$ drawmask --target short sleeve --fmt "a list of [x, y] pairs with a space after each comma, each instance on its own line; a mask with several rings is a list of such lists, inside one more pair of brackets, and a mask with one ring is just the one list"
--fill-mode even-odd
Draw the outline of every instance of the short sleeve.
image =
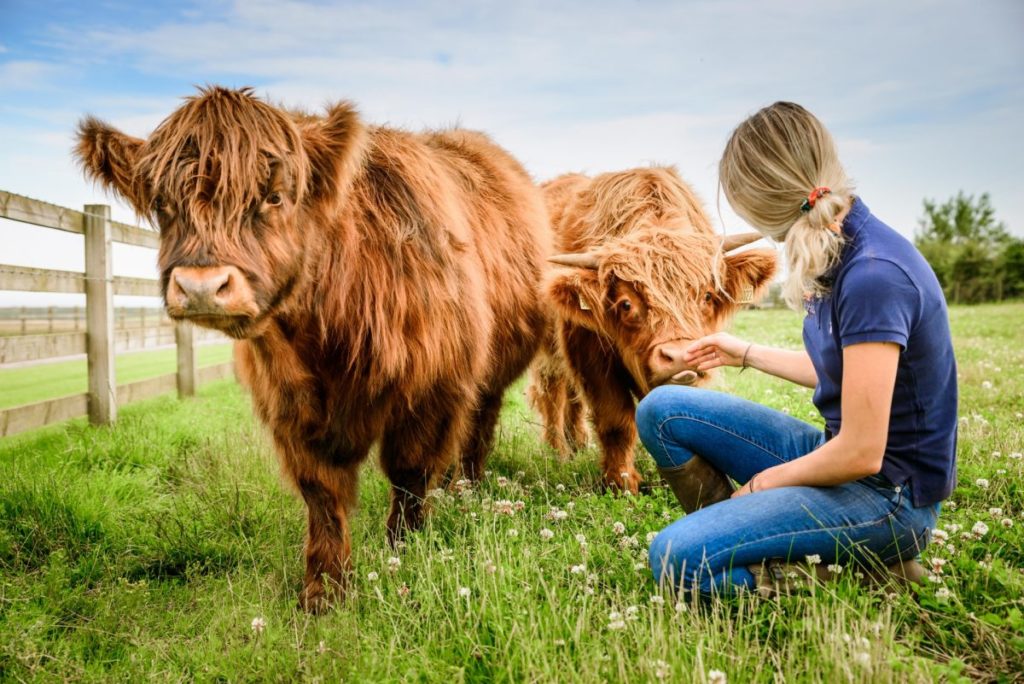
[[921, 294], [918, 288], [903, 269], [891, 261], [870, 257], [852, 263], [838, 284], [836, 295], [836, 310], [839, 327], [839, 336], [842, 347], [869, 342], [891, 342], [899, 344], [905, 351], [914, 324], [920, 318]]

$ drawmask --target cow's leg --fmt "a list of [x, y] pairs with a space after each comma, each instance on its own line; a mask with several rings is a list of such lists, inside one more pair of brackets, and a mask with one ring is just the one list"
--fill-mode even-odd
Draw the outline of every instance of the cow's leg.
[[566, 398], [564, 423], [565, 437], [571, 451], [575, 452], [587, 445], [588, 437], [586, 423], [586, 404], [579, 390], [570, 378], [566, 378]]
[[502, 404], [503, 391], [489, 391], [481, 396], [478, 402], [472, 418], [472, 426], [462, 457], [462, 468], [464, 476], [472, 480], [478, 480], [483, 477], [485, 460], [494, 442], [495, 431]]
[[311, 460], [291, 474], [306, 504], [308, 513], [308, 528], [305, 546], [306, 568], [304, 583], [299, 599], [300, 606], [310, 613], [320, 613], [330, 606], [333, 599], [342, 598], [350, 568], [350, 538], [348, 516], [355, 502], [358, 471], [358, 461], [341, 466]]
[[528, 390], [529, 403], [540, 415], [544, 428], [544, 441], [563, 459], [567, 459], [572, 452], [568, 436], [570, 426], [565, 422], [570, 410], [568, 378], [559, 376], [553, 377], [548, 368], [541, 365], [541, 359], [531, 368], [531, 381]]
[[402, 538], [406, 530], [416, 530], [422, 525], [426, 511], [425, 499], [427, 491], [434, 486], [438, 478], [452, 462], [454, 453], [465, 438], [469, 414], [468, 400], [462, 405], [452, 401], [445, 407], [443, 400], [435, 404], [425, 402], [389, 428], [382, 439], [380, 456], [382, 467], [392, 484], [390, 509], [387, 524], [388, 539], [393, 545]]
[[563, 347], [592, 413], [592, 418], [602, 452], [602, 471], [606, 485], [616, 490], [638, 493], [641, 479], [634, 466], [634, 450], [637, 439], [634, 401], [631, 393], [632, 381], [628, 371], [616, 357], [610, 355], [605, 344], [591, 331], [567, 324], [563, 329], [565, 340]]

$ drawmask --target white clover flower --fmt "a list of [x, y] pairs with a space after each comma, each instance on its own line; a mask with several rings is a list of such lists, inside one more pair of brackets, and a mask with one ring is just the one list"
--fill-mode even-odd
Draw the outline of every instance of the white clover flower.
[[471, 589], [468, 587], [460, 587], [458, 590], [458, 595], [462, 598], [469, 598], [471, 595]]
[[811, 565], [816, 565], [821, 563], [821, 558], [819, 554], [812, 554], [810, 555], [806, 555], [805, 558], [806, 562]]
[[955, 534], [962, 529], [961, 525], [956, 523], [952, 523], [947, 525], [945, 529], [950, 534]]
[[673, 519], [672, 514], [668, 511], [663, 511], [661, 515], [663, 519], [663, 520], [670, 521]]
[[[1024, 454], [1021, 453], [1023, 452], [1013, 452], [1009, 454], [1009, 458], [1012, 459], [1016, 460], [1020, 460], [1024, 458]], [[1020, 418], [1022, 414], [1018, 414], [1018, 418]]]
[[624, 621], [620, 619], [616, 620], [609, 621], [607, 628], [611, 631], [619, 631], [625, 628], [626, 625]]
[[612, 527], [613, 531], [616, 535], [621, 535], [625, 533], [626, 529], [625, 525], [621, 522], [617, 521], [614, 522]]
[[513, 502], [509, 500], [499, 500], [494, 502], [493, 506], [493, 510], [495, 513], [507, 515], [511, 516], [515, 514], [515, 510]]
[[504, 487], [508, 486], [509, 482], [508, 478], [504, 476], [499, 476], [496, 480], [496, 484], [500, 487]]
[[549, 512], [546, 517], [553, 521], [562, 521], [568, 518], [568, 512], [564, 510], [557, 508], [553, 508]]
[[1002, 508], [998, 507], [990, 507], [987, 512], [994, 517], [999, 517], [1003, 514]]
[[587, 546], [587, 540], [584, 534], [579, 533], [575, 535], [575, 539], [579, 545], [584, 547]]
[[674, 611], [677, 613], [683, 613], [688, 611], [688, 607], [683, 601], [677, 601], [674, 606]]
[[984, 478], [979, 478], [974, 482], [977, 486], [983, 489], [988, 489], [990, 485], [989, 481]]
[[1009, 518], [1003, 518], [1000, 522], [1001, 526], [1005, 528], [1009, 528], [1013, 527], [1013, 520]]
[[839, 574], [843, 571], [843, 566], [839, 564], [829, 564], [826, 569], [831, 573], [835, 574]]
[[377, 572], [373, 571], [372, 571], [367, 574], [367, 580], [371, 582], [375, 582], [378, 580], [379, 576]]
[[932, 557], [930, 561], [932, 572], [938, 575], [943, 573], [943, 566], [947, 563], [946, 559], [938, 557]]
[[947, 551], [950, 555], [951, 556], [955, 555], [956, 551], [956, 547], [955, 545], [950, 543], [946, 545], [946, 549]]
[[401, 559], [397, 557], [393, 556], [388, 558], [387, 563], [388, 571], [392, 573], [396, 572], [401, 566]]
[[1000, 468], [995, 471], [997, 475], [1002, 476], [1006, 474], [1007, 473], [1006, 469], [1002, 468]]
[[989, 390], [987, 389], [992, 389], [993, 385], [991, 381], [986, 380], [981, 383], [981, 387], [984, 389]]
[[658, 533], [657, 531], [652, 531], [647, 533], [646, 537], [646, 541], [648, 545], [652, 543], [655, 538], [657, 537]]
[[665, 600], [662, 596], [658, 595], [651, 595], [650, 600], [651, 604], [660, 606], [665, 604]]
[[667, 679], [671, 673], [671, 669], [668, 663], [662, 660], [654, 660], [652, 663], [654, 670], [655, 677], [658, 679]]
[[980, 538], [989, 532], [989, 527], [983, 521], [977, 521], [972, 527], [971, 533], [977, 538]]
[[551, 539], [556, 535], [553, 531], [547, 528], [543, 528], [540, 532], [541, 539], [546, 541]]
[[943, 586], [937, 589], [935, 593], [935, 597], [939, 602], [944, 603], [948, 602], [952, 596], [952, 593], [947, 587]]
[[266, 627], [266, 620], [262, 617], [254, 617], [251, 622], [251, 627], [252, 631], [258, 635], [263, 633]]
[[399, 596], [403, 598], [409, 595], [411, 591], [407, 584], [403, 583], [397, 591]]
[[507, 531], [507, 536], [513, 538], [517, 537], [518, 535], [518, 530], [514, 528], [512, 528]]
[[616, 611], [611, 611], [608, 617], [609, 621], [621, 620], [623, 616], [620, 612]]
[[857, 652], [854, 656], [854, 660], [858, 665], [862, 667], [866, 667], [870, 666], [871, 662], [871, 657], [869, 653], [865, 652]]
[[570, 573], [575, 575], [582, 574], [586, 572], [586, 568], [585, 564], [578, 564], [570, 567]]
[[932, 542], [939, 546], [944, 545], [948, 539], [949, 535], [945, 530], [941, 529], [932, 529], [931, 534]]
[[431, 498], [435, 498], [442, 499], [445, 497], [446, 493], [443, 488], [436, 488], [427, 492], [427, 497]]
[[626, 549], [635, 548], [639, 546], [639, 542], [635, 534], [630, 536], [624, 536], [619, 539], [619, 548]]
[[320, 640], [318, 644], [317, 650], [318, 654], [322, 654], [326, 652], [327, 649], [326, 644], [324, 640]]
[[719, 670], [710, 670], [707, 675], [707, 680], [708, 684], [727, 684], [727, 678], [725, 673]]
[[643, 571], [647, 569], [647, 563], [643, 562], [636, 562], [634, 565], [634, 570], [639, 571]]
[[525, 507], [525, 502], [521, 500], [518, 500], [514, 502], [513, 507], [515, 511], [522, 511]]
[[566, 509], [570, 511], [574, 509], [576, 505], [574, 501], [570, 501], [566, 503]]
[[566, 488], [564, 484], [559, 483], [555, 486], [555, 490], [558, 492], [564, 492]]
[[489, 560], [484, 563], [484, 569], [488, 574], [492, 574], [496, 573], [497, 569], [497, 565], [493, 561]]
[[635, 605], [632, 605], [625, 608], [625, 615], [627, 619], [636, 619], [639, 611], [639, 607]]

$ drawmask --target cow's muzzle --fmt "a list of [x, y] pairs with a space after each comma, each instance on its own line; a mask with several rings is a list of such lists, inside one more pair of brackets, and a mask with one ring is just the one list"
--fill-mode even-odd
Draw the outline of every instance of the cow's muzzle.
[[259, 309], [249, 282], [239, 269], [233, 266], [211, 267], [175, 267], [169, 277], [166, 295], [167, 311], [172, 318], [183, 318], [196, 319], [197, 323], [218, 327], [217, 320], [224, 319], [250, 318], [259, 315]]
[[691, 367], [685, 360], [685, 350], [692, 340], [673, 340], [656, 345], [653, 349], [648, 362], [652, 386], [669, 384], [684, 385], [693, 385], [705, 378], [706, 374]]

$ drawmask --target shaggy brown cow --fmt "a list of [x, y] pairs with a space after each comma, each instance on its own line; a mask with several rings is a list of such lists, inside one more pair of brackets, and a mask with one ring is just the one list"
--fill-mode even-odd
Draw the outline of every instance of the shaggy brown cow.
[[358, 467], [379, 440], [381, 466], [393, 485], [387, 528], [392, 542], [423, 521], [425, 492], [459, 452], [465, 474], [479, 477], [492, 440], [504, 389], [526, 369], [538, 346], [546, 318], [539, 287], [551, 244], [542, 197], [520, 165], [481, 133], [458, 130], [417, 134], [363, 124], [351, 104], [336, 104], [321, 118], [286, 113], [252, 96], [251, 91], [210, 87], [188, 99], [145, 140], [129, 137], [90, 117], [81, 122], [77, 153], [88, 174], [116, 192], [161, 228], [160, 267], [168, 315], [222, 331], [237, 339], [235, 355], [239, 375], [251, 389], [256, 414], [269, 426], [284, 470], [307, 503], [306, 576], [299, 603], [312, 612], [328, 606], [334, 588], [341, 589], [350, 566], [349, 513], [355, 501]]
[[565, 175], [543, 185], [559, 250], [566, 253], [551, 260], [574, 268], [556, 270], [547, 282], [547, 295], [557, 314], [557, 335], [550, 335], [532, 369], [531, 399], [544, 418], [547, 440], [563, 454], [578, 438], [579, 409], [570, 402], [579, 387], [586, 399], [601, 448], [604, 479], [609, 486], [636, 493], [641, 482], [632, 462], [637, 434], [633, 401], [663, 383], [704, 384], [710, 376], [696, 373], [682, 360], [682, 352], [691, 340], [722, 328], [741, 301], [760, 291], [774, 275], [777, 260], [772, 250], [751, 250], [727, 255], [728, 250], [761, 237], [755, 233], [726, 239], [716, 235], [699, 201], [673, 168], [653, 167], [589, 177], [576, 174]]

